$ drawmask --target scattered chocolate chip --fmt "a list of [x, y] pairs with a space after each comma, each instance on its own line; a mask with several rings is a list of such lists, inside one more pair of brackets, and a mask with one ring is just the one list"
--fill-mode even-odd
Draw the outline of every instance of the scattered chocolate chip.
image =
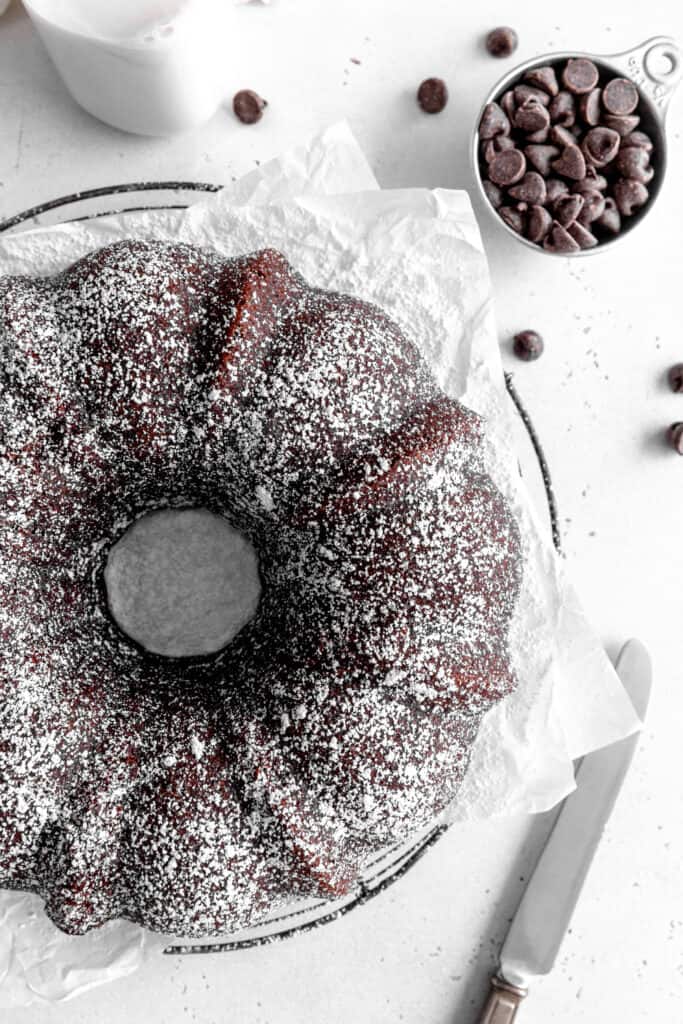
[[650, 154], [653, 149], [653, 145], [652, 141], [648, 135], [641, 131], [633, 131], [623, 137], [620, 146], [621, 150], [631, 147], [636, 147], [644, 149]]
[[440, 113], [445, 107], [448, 101], [448, 90], [445, 82], [440, 78], [436, 77], [432, 77], [424, 80], [420, 85], [417, 91], [417, 101], [419, 106], [425, 113], [434, 114]]
[[678, 363], [671, 367], [668, 372], [668, 379], [672, 392], [679, 393], [683, 392], [683, 363]]
[[545, 237], [550, 229], [552, 222], [552, 217], [549, 211], [543, 205], [533, 205], [530, 209], [527, 224], [526, 237], [531, 241], [535, 243], [540, 243]]
[[643, 206], [649, 197], [649, 193], [645, 185], [640, 182], [629, 179], [620, 178], [614, 187], [614, 197], [619, 211], [622, 216], [631, 216], [635, 210]]
[[525, 147], [524, 152], [529, 162], [539, 173], [545, 177], [549, 174], [552, 160], [559, 156], [560, 150], [556, 147], [551, 145], [537, 144], [533, 144]]
[[579, 251], [580, 247], [576, 241], [559, 222], [553, 221], [550, 233], [546, 237], [544, 241], [543, 246], [547, 251], [559, 254], [564, 254]]
[[598, 239], [585, 226], [581, 224], [579, 220], [576, 220], [567, 227], [567, 231], [578, 244], [581, 249], [587, 249], [595, 247], [598, 243]]
[[567, 62], [562, 77], [563, 84], [569, 92], [579, 95], [590, 92], [597, 86], [599, 79], [598, 69], [593, 62], [585, 58], [570, 58]]
[[525, 83], [515, 86], [513, 91], [516, 104], [521, 105], [528, 99], [534, 99], [545, 107], [549, 106], [551, 97], [548, 93], [543, 90]]
[[609, 128], [600, 126], [589, 130], [584, 139], [582, 149], [588, 161], [597, 167], [602, 167], [609, 163], [617, 154], [619, 147], [620, 139], [618, 134]]
[[508, 189], [509, 195], [521, 201], [532, 205], [536, 205], [545, 203], [546, 197], [546, 186], [544, 178], [537, 171], [527, 171], [519, 183]]
[[507, 116], [500, 106], [495, 102], [490, 102], [485, 107], [480, 120], [479, 129], [479, 135], [481, 139], [486, 140], [491, 139], [498, 135], [508, 135], [510, 131], [510, 122]]
[[617, 169], [622, 176], [645, 184], [652, 180], [654, 172], [649, 162], [649, 154], [645, 149], [638, 147], [628, 147], [618, 153], [615, 163]]
[[526, 161], [523, 153], [516, 149], [510, 149], [496, 155], [489, 165], [489, 178], [497, 185], [504, 187], [514, 184], [522, 178], [526, 169]]
[[596, 223], [602, 228], [615, 236], [621, 231], [621, 217], [615, 201], [610, 195], [605, 198], [605, 207], [603, 213], [596, 219]]
[[580, 97], [579, 104], [580, 114], [585, 123], [591, 126], [595, 126], [600, 122], [601, 106], [601, 91], [598, 87]]
[[596, 189], [589, 189], [579, 192], [584, 200], [583, 205], [577, 218], [578, 221], [585, 226], [596, 220], [603, 214], [605, 207], [605, 198], [601, 192]]
[[624, 137], [633, 132], [641, 120], [637, 115], [615, 115], [607, 114], [604, 119], [605, 125], [609, 128], [617, 132], [618, 136]]
[[556, 172], [564, 177], [570, 178], [576, 180], [582, 179], [585, 175], [586, 171], [586, 164], [584, 156], [581, 150], [577, 145], [569, 145], [564, 148], [559, 158], [552, 162], [552, 167]]
[[560, 196], [567, 194], [569, 191], [569, 187], [566, 182], [556, 178], [549, 178], [546, 182], [546, 191], [548, 203], [552, 206]]
[[561, 91], [552, 99], [549, 109], [551, 120], [554, 123], [569, 127], [575, 123], [576, 111], [574, 97], [568, 91]]
[[631, 115], [637, 106], [639, 101], [638, 92], [635, 85], [626, 78], [613, 78], [606, 84], [603, 94], [603, 105], [607, 113], [614, 115]]
[[534, 361], [542, 355], [544, 350], [544, 342], [542, 336], [537, 332], [533, 330], [524, 330], [514, 335], [513, 342], [513, 350], [515, 355], [520, 359], [527, 361]]
[[550, 130], [550, 138], [553, 143], [561, 148], [576, 144], [576, 137], [571, 130], [560, 124], [554, 124]]
[[515, 114], [514, 123], [515, 127], [527, 133], [531, 133], [548, 128], [550, 121], [548, 110], [533, 97], [527, 97], [518, 107]]
[[233, 98], [233, 110], [236, 117], [244, 124], [252, 124], [257, 122], [261, 119], [264, 110], [267, 105], [267, 101], [265, 100], [254, 91], [249, 89], [244, 89], [237, 92]]
[[486, 37], [485, 45], [487, 50], [490, 55], [498, 58], [504, 58], [509, 56], [516, 50], [518, 43], [518, 39], [517, 34], [514, 29], [506, 26], [501, 26], [490, 31]]
[[560, 223], [563, 227], [567, 227], [575, 221], [583, 208], [584, 202], [583, 195], [569, 193], [559, 197], [552, 206], [556, 221]]
[[513, 207], [505, 206], [501, 206], [498, 211], [501, 218], [511, 229], [517, 233], [522, 234], [524, 230], [524, 221], [523, 212]]
[[679, 422], [675, 422], [669, 427], [667, 433], [667, 439], [669, 444], [679, 455], [683, 455], [683, 423]]
[[524, 77], [525, 81], [543, 90], [552, 97], [558, 94], [559, 88], [554, 68], [551, 66], [544, 66], [542, 67], [532, 68], [525, 72]]

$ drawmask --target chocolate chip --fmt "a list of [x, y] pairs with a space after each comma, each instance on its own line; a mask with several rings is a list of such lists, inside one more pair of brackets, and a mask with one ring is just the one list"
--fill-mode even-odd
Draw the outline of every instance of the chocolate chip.
[[549, 174], [552, 160], [559, 156], [560, 150], [556, 147], [551, 145], [535, 144], [525, 146], [524, 152], [529, 162], [539, 173], [545, 177]]
[[522, 131], [531, 133], [548, 127], [550, 122], [549, 114], [546, 108], [542, 105], [533, 97], [528, 97], [519, 105], [515, 114], [514, 123], [515, 127], [521, 129]]
[[583, 178], [586, 172], [586, 165], [584, 156], [578, 146], [574, 145], [570, 145], [565, 147], [559, 158], [552, 162], [552, 168], [560, 175], [576, 180]]
[[559, 222], [554, 220], [550, 232], [544, 241], [543, 246], [547, 251], [562, 254], [579, 251], [580, 247], [576, 241]]
[[503, 199], [503, 192], [494, 183], [488, 180], [484, 180], [482, 186], [487, 197], [494, 209], [498, 209], [502, 205]]
[[489, 164], [496, 154], [501, 152], [506, 149], [515, 148], [515, 143], [509, 136], [499, 135], [487, 141], [482, 144], [482, 154], [485, 161]]
[[551, 66], [543, 66], [527, 70], [524, 75], [524, 80], [543, 90], [553, 97], [558, 94], [559, 88], [554, 68]]
[[445, 82], [441, 78], [435, 77], [431, 77], [424, 80], [420, 85], [417, 92], [417, 101], [419, 106], [425, 113], [434, 114], [440, 113], [445, 107], [448, 101], [448, 90]]
[[645, 184], [652, 180], [654, 172], [649, 162], [649, 154], [645, 149], [638, 147], [628, 147], [618, 153], [615, 163], [617, 169], [622, 176]]
[[502, 96], [499, 101], [501, 107], [510, 121], [512, 123], [516, 109], [516, 104], [514, 96], [514, 90], [509, 88]]
[[543, 204], [546, 199], [546, 185], [542, 176], [537, 171], [528, 171], [524, 175], [520, 182], [512, 187], [508, 191], [510, 196], [532, 205]]
[[516, 149], [510, 149], [496, 155], [489, 165], [489, 177], [497, 185], [504, 187], [514, 184], [522, 178], [526, 169], [526, 161], [523, 153]]
[[491, 139], [498, 135], [508, 135], [510, 132], [510, 121], [498, 103], [494, 101], [487, 104], [483, 111], [479, 126], [479, 135], [481, 139], [486, 140]]
[[552, 217], [548, 210], [542, 205], [534, 205], [530, 208], [527, 220], [526, 238], [535, 243], [541, 242], [545, 237], [550, 229], [552, 222]]
[[575, 194], [567, 194], [559, 197], [552, 206], [556, 221], [560, 223], [563, 227], [567, 227], [574, 222], [582, 210], [584, 203], [583, 195]]
[[605, 207], [605, 198], [599, 190], [592, 189], [579, 192], [584, 200], [582, 208], [577, 218], [578, 221], [585, 226], [596, 220], [603, 214]]
[[252, 124], [258, 122], [261, 118], [267, 102], [254, 91], [249, 89], [245, 89], [237, 92], [233, 98], [233, 111], [237, 118], [244, 124]]
[[599, 79], [599, 71], [593, 62], [585, 58], [570, 58], [567, 62], [562, 77], [563, 83], [568, 91], [577, 95], [587, 93], [596, 87]]
[[547, 107], [550, 103], [550, 97], [548, 93], [541, 89], [527, 84], [520, 84], [514, 88], [514, 98], [517, 105], [523, 104], [527, 99], [532, 98], [538, 101], [543, 106]]
[[562, 125], [558, 124], [554, 124], [550, 130], [550, 137], [553, 143], [561, 148], [567, 146], [576, 144], [576, 136], [568, 129]]
[[624, 78], [614, 78], [606, 84], [603, 93], [603, 104], [606, 111], [613, 115], [628, 115], [633, 113], [637, 106], [639, 101], [638, 91], [632, 82]]
[[534, 144], [545, 144], [548, 138], [549, 132], [549, 127], [547, 126], [527, 135], [526, 138], [529, 143]]
[[581, 249], [587, 249], [595, 247], [598, 243], [598, 239], [584, 226], [577, 220], [567, 227], [567, 231], [578, 244]]
[[615, 201], [610, 195], [605, 198], [605, 205], [603, 213], [596, 220], [596, 224], [607, 231], [615, 235], [619, 233], [621, 229], [621, 217]]
[[618, 209], [622, 216], [631, 216], [635, 210], [643, 206], [649, 197], [649, 193], [645, 185], [640, 182], [629, 179], [620, 178], [614, 187], [614, 196]]
[[504, 58], [509, 56], [516, 50], [518, 43], [517, 33], [512, 28], [505, 26], [501, 26], [490, 31], [486, 37], [486, 49], [490, 55], [499, 58]]
[[591, 126], [595, 126], [600, 122], [601, 106], [601, 90], [597, 88], [581, 96], [579, 102], [579, 111], [581, 116], [586, 123]]
[[675, 422], [669, 427], [667, 433], [667, 439], [669, 444], [679, 455], [683, 455], [683, 423], [679, 422]]
[[534, 361], [542, 355], [544, 350], [544, 342], [542, 336], [537, 332], [533, 330], [524, 330], [514, 335], [513, 342], [513, 350], [515, 355], [520, 359], [526, 361]]
[[641, 131], [633, 131], [623, 137], [621, 142], [620, 151], [630, 147], [636, 147], [641, 148], [651, 153], [653, 149], [653, 145], [652, 141], [648, 135]]
[[568, 193], [569, 189], [568, 185], [560, 179], [554, 178], [549, 178], [546, 182], [546, 188], [547, 200], [552, 206], [560, 196]]
[[513, 207], [505, 206], [501, 206], [498, 211], [501, 218], [511, 229], [517, 233], [522, 234], [524, 230], [524, 221], [523, 212]]
[[561, 91], [552, 99], [549, 109], [550, 116], [552, 122], [569, 127], [575, 123], [576, 114], [574, 97], [568, 91]]
[[607, 114], [604, 118], [604, 122], [607, 127], [617, 132], [622, 138], [634, 131], [640, 121], [639, 117], [635, 115], [615, 115]]
[[602, 167], [609, 163], [616, 155], [619, 148], [620, 138], [616, 132], [606, 127], [598, 126], [590, 130], [583, 141], [582, 149], [586, 157], [594, 166]]
[[586, 174], [585, 178], [578, 182], [576, 182], [572, 188], [573, 191], [578, 192], [597, 190], [601, 191], [606, 189], [608, 185], [607, 178], [597, 172], [595, 168], [592, 164], [588, 164], [586, 168]]
[[672, 392], [679, 393], [683, 392], [683, 363], [678, 363], [671, 367], [668, 372], [668, 379]]

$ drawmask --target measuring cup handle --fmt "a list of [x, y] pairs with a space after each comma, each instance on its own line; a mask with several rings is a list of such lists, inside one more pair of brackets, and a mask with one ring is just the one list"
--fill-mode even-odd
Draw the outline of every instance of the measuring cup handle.
[[605, 57], [610, 63], [635, 82], [641, 90], [653, 103], [663, 123], [671, 98], [683, 72], [683, 55], [680, 48], [674, 39], [664, 36], [655, 36], [627, 51]]

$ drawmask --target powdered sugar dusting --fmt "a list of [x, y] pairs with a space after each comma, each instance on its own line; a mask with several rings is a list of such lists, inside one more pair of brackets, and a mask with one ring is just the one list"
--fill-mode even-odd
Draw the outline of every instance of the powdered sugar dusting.
[[[445, 807], [459, 787], [482, 714], [512, 688], [506, 634], [519, 581], [519, 538], [505, 502], [484, 472], [479, 418], [440, 393], [416, 349], [381, 311], [354, 298], [311, 289], [273, 250], [231, 261], [187, 246], [126, 243], [91, 255], [55, 281], [4, 279], [0, 284], [3, 457], [0, 468], [5, 557], [0, 569], [3, 669], [0, 678], [0, 803], [7, 812], [0, 828], [1, 885], [42, 892], [49, 915], [64, 929], [80, 932], [121, 914], [161, 931], [201, 936], [247, 925], [292, 896], [342, 893], [374, 850], [409, 834]], [[102, 597], [102, 567], [109, 546], [127, 524], [149, 509], [189, 505], [223, 514], [256, 548], [263, 590], [257, 613], [235, 640], [215, 656], [187, 662], [153, 657], [127, 641], [114, 626]]]

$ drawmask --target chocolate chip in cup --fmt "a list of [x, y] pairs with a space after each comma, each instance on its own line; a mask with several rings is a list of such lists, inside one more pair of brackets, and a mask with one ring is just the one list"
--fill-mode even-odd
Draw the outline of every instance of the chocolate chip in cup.
[[633, 82], [623, 78], [615, 78], [608, 82], [605, 87], [602, 99], [603, 106], [607, 113], [614, 115], [629, 115], [633, 113], [638, 105], [639, 99], [638, 91]]
[[597, 67], [591, 60], [584, 58], [570, 58], [567, 62], [562, 77], [562, 81], [566, 89], [572, 94], [579, 95], [591, 92], [597, 86], [599, 79], [599, 72]]
[[508, 77], [482, 112], [478, 142], [479, 169], [485, 198], [504, 224], [528, 243], [553, 254], [572, 255], [601, 247], [632, 227], [647, 210], [660, 185], [660, 152], [662, 163], [665, 156], [660, 120], [652, 102], [638, 90], [637, 84], [598, 58], [572, 57], [543, 60]]
[[603, 167], [610, 163], [617, 155], [620, 145], [620, 137], [618, 133], [607, 127], [597, 126], [589, 130], [584, 138], [582, 146], [586, 159], [595, 167]]
[[500, 187], [507, 187], [514, 184], [522, 178], [526, 169], [526, 161], [523, 153], [516, 149], [508, 149], [496, 155], [488, 166], [488, 178], [496, 185]]

